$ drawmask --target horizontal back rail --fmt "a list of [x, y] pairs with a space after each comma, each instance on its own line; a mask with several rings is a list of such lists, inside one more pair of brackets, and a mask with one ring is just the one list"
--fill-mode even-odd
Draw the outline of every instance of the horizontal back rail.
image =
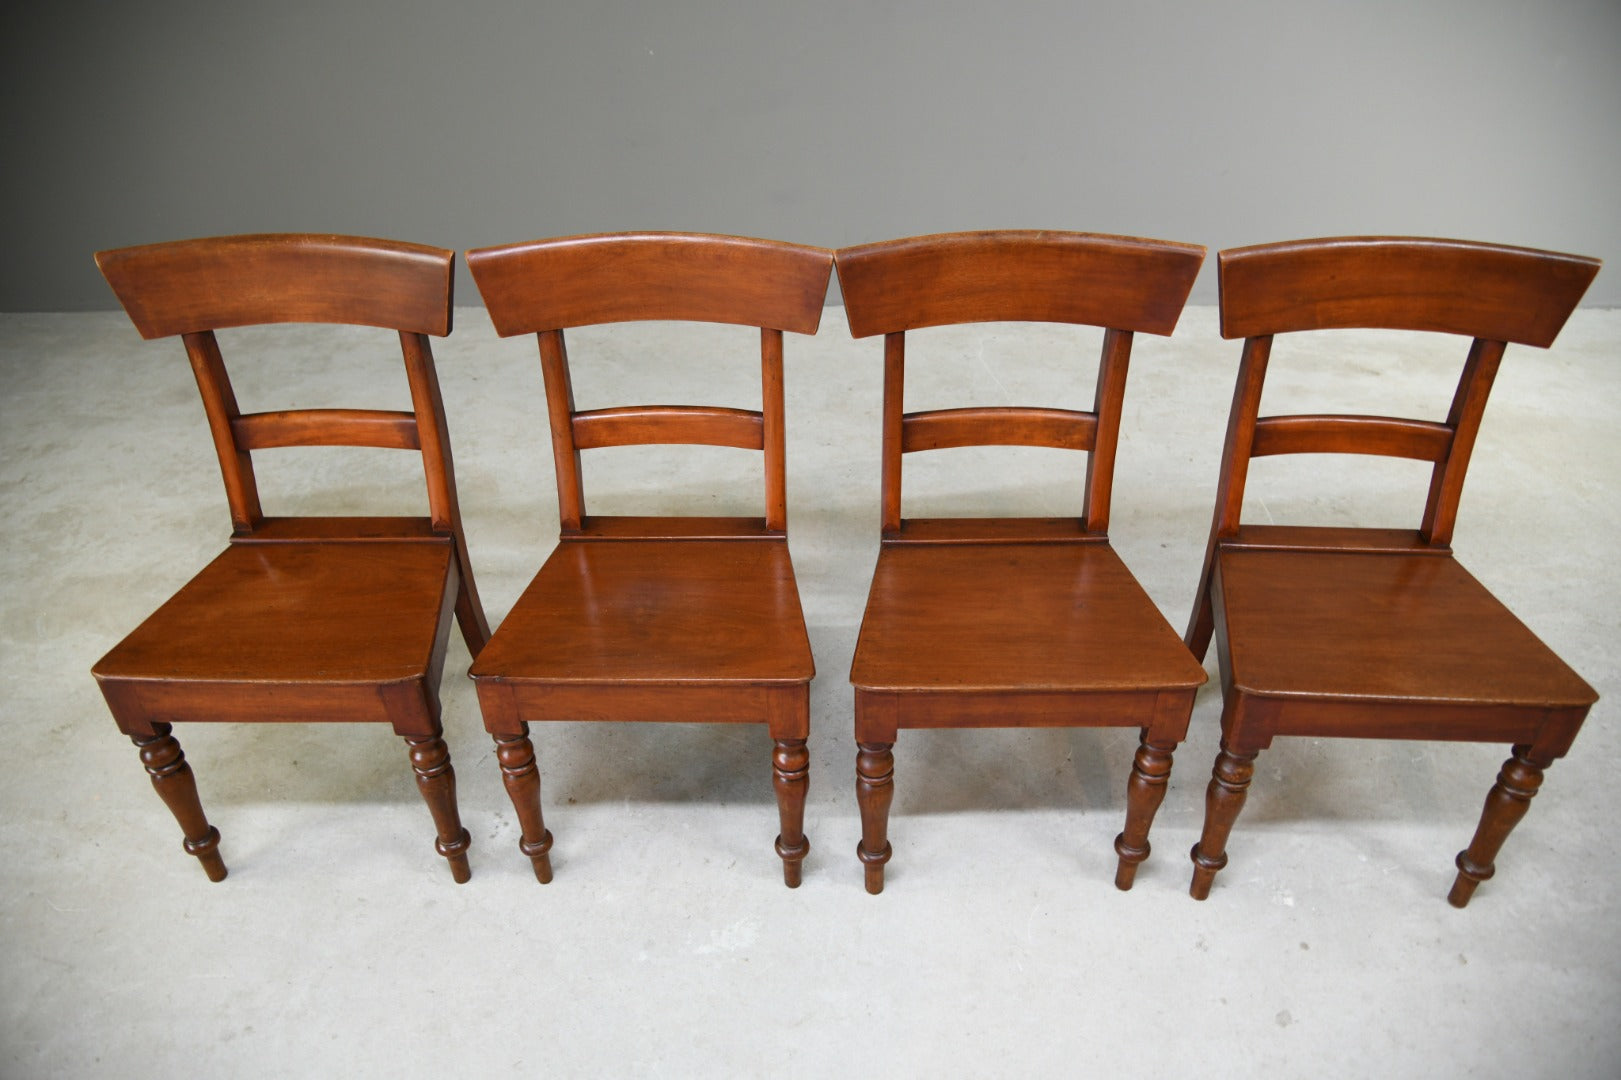
[[248, 451], [291, 446], [347, 446], [421, 450], [416, 416], [411, 412], [341, 409], [304, 409], [240, 415], [230, 421], [237, 448]]
[[186, 240], [98, 252], [96, 262], [142, 336], [147, 339], [239, 326], [274, 323], [323, 323], [361, 325], [442, 336], [450, 333], [453, 251], [379, 239], [320, 234], [267, 234]]
[[924, 236], [846, 248], [836, 253], [836, 264], [852, 336], [859, 338], [932, 326], [993, 321], [1034, 321], [1092, 325], [1167, 335], [1173, 331], [1206, 252], [1201, 246], [1127, 237], [1049, 231], [1013, 230]]
[[732, 408], [695, 406], [634, 406], [575, 412], [572, 419], [574, 446], [580, 450], [622, 445], [671, 444], [711, 445], [756, 450], [764, 449], [764, 422], [761, 412]]
[[1222, 333], [1227, 338], [1255, 337], [1286, 332], [1343, 328], [1376, 328], [1454, 333], [1468, 337], [1549, 347], [1601, 267], [1596, 259], [1539, 250], [1452, 240], [1390, 237], [1352, 237], [1287, 242], [1226, 250], [1218, 255]]
[[1260, 418], [1256, 422], [1250, 452], [1251, 457], [1285, 454], [1316, 453], [1364, 454], [1407, 458], [1436, 462], [1445, 458], [1452, 445], [1454, 431], [1446, 424], [1400, 418], [1352, 415], [1289, 415]]
[[467, 261], [499, 335], [509, 336], [612, 322], [664, 320], [728, 323], [813, 335], [819, 324], [834, 253], [826, 249], [752, 238], [681, 233], [629, 233], [558, 238], [468, 251]]
[[1092, 413], [1052, 408], [998, 407], [977, 407], [938, 410], [905, 414], [902, 420], [901, 453], [935, 449], [983, 445], [1047, 447], [1088, 451], [1093, 448], [1098, 420]]

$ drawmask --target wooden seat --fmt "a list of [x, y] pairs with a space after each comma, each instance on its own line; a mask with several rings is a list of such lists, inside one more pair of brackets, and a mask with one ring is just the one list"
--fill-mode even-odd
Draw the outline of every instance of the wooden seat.
[[[1464, 907], [1540, 784], [1544, 768], [1567, 751], [1597, 694], [1454, 559], [1450, 546], [1463, 481], [1491, 384], [1507, 342], [1549, 347], [1598, 270], [1597, 261], [1545, 252], [1450, 241], [1395, 238], [1344, 238], [1226, 250], [1219, 255], [1222, 336], [1245, 338], [1206, 561], [1186, 639], [1201, 658], [1216, 637], [1223, 685], [1222, 744], [1209, 788], [1203, 836], [1193, 850], [1192, 896], [1203, 900], [1226, 860], [1225, 843], [1247, 793], [1257, 755], [1277, 734], [1506, 742], [1514, 748], [1488, 797], [1475, 838], [1459, 856], [1450, 902]], [[1446, 332], [1474, 339], [1445, 422], [1373, 416], [1313, 415], [1259, 417], [1259, 404], [1274, 335], [1341, 327]], [[1417, 530], [1244, 525], [1240, 513], [1251, 458], [1286, 453], [1376, 454], [1433, 462], [1428, 505]]]
[[[735, 237], [656, 233], [563, 238], [467, 252], [468, 262], [500, 336], [537, 333], [547, 397], [560, 505], [561, 539], [472, 668], [487, 729], [495, 741], [504, 781], [523, 829], [520, 845], [541, 883], [551, 881], [551, 835], [543, 824], [537, 766], [527, 724], [544, 720], [764, 722], [774, 743], [773, 776], [782, 828], [776, 842], [788, 886], [798, 886], [808, 845], [802, 830], [808, 779], [809, 686], [814, 666], [786, 540], [782, 333], [815, 333], [830, 272], [831, 251]], [[696, 406], [620, 406], [584, 411], [575, 408], [563, 331], [572, 327], [638, 320], [696, 321], [754, 326], [761, 330], [762, 404], [760, 411]], [[759, 518], [586, 516], [578, 452], [601, 447], [651, 443], [720, 445], [764, 452], [764, 515]]]
[[[1148, 831], [1165, 789], [1174, 748], [1185, 736], [1196, 689], [1207, 677], [1112, 548], [1107, 535], [1113, 469], [1132, 334], [1172, 332], [1203, 258], [1201, 247], [1126, 238], [1051, 232], [987, 232], [921, 237], [840, 250], [836, 261], [852, 336], [885, 335], [882, 471], [882, 543], [853, 662], [858, 797], [864, 830], [858, 849], [869, 893], [880, 893], [892, 850], [887, 837], [896, 734], [902, 728], [1088, 726], [1135, 726], [1143, 733], [1128, 786], [1126, 828], [1116, 840], [1118, 887], [1128, 889], [1149, 849]], [[989, 321], [1059, 322], [1106, 327], [1093, 411], [1046, 408], [964, 408], [905, 413], [903, 402], [905, 332], [923, 327]], [[902, 454], [972, 444], [1042, 446], [1088, 451], [1084, 515], [1080, 518], [901, 518]]]
[[[453, 252], [385, 241], [318, 235], [265, 235], [182, 241], [99, 253], [97, 263], [145, 339], [183, 334], [220, 460], [234, 529], [230, 546], [93, 667], [93, 672], [121, 730], [133, 737], [156, 789], [182, 826], [186, 847], [215, 882], [226, 877], [217, 831], [205, 820], [190, 767], [172, 733], [173, 722], [365, 721], [389, 723], [406, 741], [418, 785], [436, 823], [437, 846], [458, 882], [469, 880], [468, 833], [460, 824], [452, 769], [442, 735], [438, 690], [453, 612], [475, 657], [488, 636], [461, 527], [445, 420], [427, 335], [449, 334]], [[239, 412], [214, 332], [222, 328], [282, 322], [338, 323], [394, 329], [399, 335], [414, 410], [307, 409], [251, 414]], [[429, 516], [393, 518], [265, 517], [261, 507], [250, 453], [278, 446], [369, 446], [420, 451], [427, 481]]]

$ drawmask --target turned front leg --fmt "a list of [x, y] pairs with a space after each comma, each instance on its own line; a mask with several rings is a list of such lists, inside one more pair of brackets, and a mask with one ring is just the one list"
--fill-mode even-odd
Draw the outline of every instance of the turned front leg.
[[1543, 779], [1543, 770], [1552, 763], [1552, 758], [1533, 754], [1529, 745], [1515, 745], [1486, 798], [1481, 818], [1469, 847], [1457, 855], [1456, 862], [1458, 873], [1448, 897], [1450, 903], [1459, 909], [1466, 906], [1479, 883], [1492, 877], [1495, 871], [1494, 860], [1506, 838], [1525, 814]]
[[887, 838], [887, 822], [893, 795], [893, 764], [892, 743], [859, 743], [858, 747], [857, 768], [857, 792], [863, 835], [858, 847], [858, 855], [865, 868], [865, 887], [869, 894], [877, 895], [883, 891], [885, 867], [893, 852]]
[[201, 806], [193, 774], [177, 741], [172, 736], [172, 724], [154, 723], [152, 736], [131, 736], [154, 788], [182, 828], [184, 850], [198, 859], [209, 879], [218, 883], [226, 878], [227, 870], [218, 851], [220, 833], [208, 822]]
[[1198, 900], [1206, 899], [1215, 875], [1227, 864], [1225, 846], [1232, 827], [1244, 804], [1253, 772], [1256, 753], [1240, 754], [1230, 752], [1224, 742], [1214, 764], [1212, 779], [1207, 789], [1205, 818], [1201, 839], [1192, 849], [1191, 856], [1195, 866], [1189, 895]]
[[782, 859], [785, 884], [792, 889], [801, 885], [803, 861], [810, 847], [802, 829], [808, 788], [809, 756], [805, 739], [779, 739], [774, 741], [773, 764], [773, 783], [778, 803], [781, 830], [775, 842], [775, 850]]
[[533, 747], [527, 734], [528, 726], [524, 723], [520, 734], [497, 734], [493, 736], [504, 785], [520, 822], [520, 850], [530, 859], [537, 881], [544, 885], [553, 879], [549, 854], [553, 841], [552, 834], [544, 827], [540, 801], [540, 780]]
[[1174, 745], [1156, 745], [1149, 742], [1145, 731], [1135, 757], [1127, 788], [1127, 811], [1124, 831], [1113, 842], [1119, 858], [1115, 883], [1120, 890], [1129, 890], [1132, 886], [1138, 865], [1148, 857], [1151, 849], [1148, 836], [1153, 820], [1163, 800], [1172, 766]]
[[436, 851], [448, 860], [453, 878], [458, 883], [466, 883], [471, 877], [467, 854], [470, 844], [470, 834], [461, 824], [456, 797], [455, 777], [446, 745], [441, 737], [436, 735], [425, 737], [406, 737], [409, 755], [419, 790], [433, 817], [437, 829]]

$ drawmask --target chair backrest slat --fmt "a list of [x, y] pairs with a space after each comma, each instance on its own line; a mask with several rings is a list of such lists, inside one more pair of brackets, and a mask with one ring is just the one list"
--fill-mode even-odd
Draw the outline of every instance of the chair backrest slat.
[[620, 445], [677, 444], [724, 446], [756, 450], [763, 449], [763, 418], [760, 412], [733, 408], [690, 406], [634, 406], [575, 412], [572, 420], [574, 443], [579, 450]]
[[[737, 237], [674, 233], [645, 233], [570, 237], [468, 251], [468, 263], [499, 335], [538, 334], [558, 486], [560, 524], [563, 534], [612, 538], [625, 532], [610, 523], [587, 523], [579, 451], [611, 446], [657, 444], [713, 445], [762, 451], [765, 476], [763, 530], [774, 536], [786, 530], [785, 448], [782, 361], [782, 332], [814, 333], [819, 323], [833, 256], [826, 249]], [[762, 404], [759, 410], [701, 406], [627, 406], [581, 411], [575, 408], [564, 330], [580, 326], [651, 319], [750, 325], [760, 329]], [[751, 531], [710, 524], [700, 530], [707, 535], [760, 535], [758, 520]], [[661, 534], [684, 535], [680, 526], [660, 527]], [[650, 529], [649, 519], [636, 519], [633, 529]]]
[[345, 409], [306, 409], [239, 415], [231, 424], [236, 443], [242, 450], [254, 450], [295, 446], [352, 446], [420, 450], [415, 413], [411, 412]]
[[1389, 237], [1348, 237], [1263, 245], [1222, 251], [1218, 257], [1222, 334], [1229, 339], [1291, 332], [1340, 328], [1375, 328], [1453, 333], [1467, 337], [1549, 347], [1601, 267], [1598, 260], [1546, 251], [1451, 240]]
[[817, 332], [830, 275], [830, 254], [823, 249], [753, 238], [675, 233], [632, 233], [567, 237], [467, 251], [467, 261], [499, 335], [508, 336], [616, 322], [663, 320], [748, 325], [806, 334]]
[[1070, 323], [1168, 335], [1173, 331], [1203, 259], [1204, 247], [1109, 235], [1027, 230], [1006, 230], [925, 236], [845, 248], [838, 251], [837, 266], [852, 335], [857, 338], [926, 327], [993, 321]]
[[100, 252], [95, 259], [142, 336], [148, 339], [238, 326], [293, 322], [362, 325], [443, 336], [450, 332], [453, 251], [391, 241], [319, 234], [266, 234], [198, 239]]
[[[881, 505], [881, 527], [886, 541], [933, 542], [944, 538], [998, 540], [1014, 536], [1062, 540], [1105, 537], [1125, 382], [1134, 331], [1171, 334], [1204, 257], [1203, 247], [1144, 239], [1046, 231], [996, 231], [919, 237], [842, 249], [835, 256], [852, 336], [885, 335]], [[982, 407], [904, 413], [905, 333], [918, 328], [989, 321], [1054, 322], [1105, 327], [1093, 411], [1035, 407]], [[1037, 446], [1089, 451], [1082, 520], [1069, 525], [1045, 519], [1037, 530], [1011, 529], [989, 522], [952, 529], [934, 525], [909, 530], [901, 517], [902, 455], [922, 450], [981, 445]]]
[[981, 445], [1028, 446], [1083, 450], [1092, 450], [1098, 420], [1094, 413], [1054, 408], [1003, 407], [973, 407], [937, 410], [903, 414], [901, 452]]
[[1454, 430], [1446, 424], [1400, 418], [1356, 415], [1290, 415], [1257, 418], [1250, 457], [1303, 453], [1341, 453], [1377, 455], [1437, 461], [1445, 457], [1452, 445]]

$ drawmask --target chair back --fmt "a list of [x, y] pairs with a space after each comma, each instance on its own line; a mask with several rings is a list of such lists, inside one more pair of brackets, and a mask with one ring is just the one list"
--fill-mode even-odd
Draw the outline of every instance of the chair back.
[[[678, 233], [637, 233], [570, 237], [468, 251], [467, 262], [499, 335], [537, 334], [548, 405], [563, 536], [577, 537], [641, 536], [656, 533], [784, 536], [786, 518], [782, 332], [814, 334], [819, 324], [833, 254], [824, 249], [750, 238]], [[642, 320], [709, 322], [759, 327], [761, 339], [762, 407], [758, 410], [686, 405], [642, 405], [583, 410], [575, 407], [564, 333], [571, 327]], [[591, 448], [645, 444], [715, 445], [763, 451], [766, 508], [762, 519], [663, 519], [589, 517], [585, 511], [579, 452]]]
[[[460, 523], [444, 411], [428, 337], [450, 333], [454, 252], [413, 244], [335, 235], [271, 234], [198, 239], [102, 251], [95, 261], [141, 334], [149, 339], [181, 334], [198, 383], [222, 469], [234, 529], [239, 538], [275, 539], [299, 537], [336, 538], [352, 530], [365, 534], [421, 531], [418, 519], [266, 519], [261, 507], [250, 454], [255, 451], [290, 446], [348, 446], [408, 449], [422, 454], [429, 503], [428, 532], [460, 536]], [[214, 331], [223, 328], [290, 322], [327, 323], [378, 327], [398, 332], [413, 403], [412, 411], [361, 409], [298, 409], [248, 414], [240, 413]]]
[[[1599, 270], [1598, 260], [1551, 252], [1449, 240], [1379, 237], [1352, 237], [1280, 243], [1222, 251], [1218, 257], [1222, 335], [1246, 340], [1224, 450], [1212, 541], [1238, 536], [1247, 471], [1251, 458], [1281, 454], [1324, 453], [1380, 455], [1433, 462], [1432, 479], [1417, 546], [1448, 549], [1463, 484], [1484, 407], [1507, 342], [1549, 347]], [[1370, 328], [1451, 333], [1473, 339], [1446, 421], [1360, 415], [1257, 415], [1272, 343], [1275, 334], [1340, 328]]]
[[[925, 236], [841, 249], [835, 258], [852, 336], [885, 335], [881, 528], [886, 541], [1106, 538], [1116, 446], [1133, 333], [1171, 334], [1205, 255], [1204, 247], [1153, 240], [1051, 231], [988, 231]], [[1038, 407], [953, 408], [908, 413], [903, 410], [905, 332], [924, 327], [991, 321], [1054, 322], [1105, 327], [1094, 406], [1091, 411]], [[975, 445], [1034, 446], [1089, 451], [1081, 519], [901, 519], [902, 455], [919, 451]]]

